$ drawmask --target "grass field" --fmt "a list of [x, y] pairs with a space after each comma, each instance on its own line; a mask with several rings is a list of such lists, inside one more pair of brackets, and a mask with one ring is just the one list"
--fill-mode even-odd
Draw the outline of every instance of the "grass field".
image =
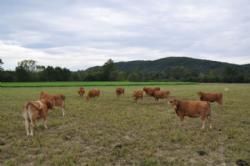
[[189, 82], [133, 82], [119, 81], [121, 82], [115, 81], [114, 82], [108, 81], [97, 81], [93, 82], [89, 81], [91, 82], [21, 82], [23, 83], [17, 82], [0, 82], [0, 87], [70, 87], [89, 86], [141, 86], [145, 85], [149, 86], [154, 85], [192, 85], [197, 83]]
[[[76, 94], [78, 87], [52, 87], [22, 88], [0, 88], [0, 165], [53, 165], [58, 166], [67, 165], [143, 165], [147, 166], [156, 165], [235, 165], [236, 161], [240, 159], [250, 163], [250, 84], [209, 84], [167, 85], [161, 84], [160, 88], [170, 90], [174, 96], [183, 99], [198, 99], [196, 92], [200, 90], [209, 91], [218, 91], [224, 93], [224, 105], [223, 109], [215, 104], [212, 105], [212, 120], [214, 128], [210, 129], [200, 130], [201, 124], [200, 120], [187, 118], [184, 121], [184, 127], [180, 127], [180, 122], [173, 110], [165, 101], [155, 102], [152, 98], [148, 97], [136, 104], [132, 100], [131, 95], [133, 90], [142, 88], [143, 85], [131, 86], [126, 86], [126, 94], [117, 100], [114, 94], [115, 86], [104, 86], [96, 87], [102, 89], [102, 96], [97, 99], [91, 100], [87, 102]], [[42, 125], [38, 126], [35, 131], [33, 138], [26, 136], [21, 112], [23, 104], [29, 100], [36, 100], [41, 90], [53, 93], [61, 93], [66, 95], [66, 116], [63, 118], [59, 109], [52, 110], [49, 114], [48, 125], [48, 129], [44, 129]], [[226, 88], [230, 89], [226, 92], [223, 90]], [[86, 89], [91, 89], [89, 85]]]

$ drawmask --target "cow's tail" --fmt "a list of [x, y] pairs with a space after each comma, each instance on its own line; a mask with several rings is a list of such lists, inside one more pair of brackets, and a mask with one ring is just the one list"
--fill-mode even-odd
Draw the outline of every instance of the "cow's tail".
[[24, 116], [25, 122], [29, 123], [28, 122], [32, 121], [32, 115], [31, 106], [34, 107], [39, 110], [40, 108], [36, 106], [36, 105], [31, 102], [28, 102], [24, 107], [23, 114], [23, 118]]

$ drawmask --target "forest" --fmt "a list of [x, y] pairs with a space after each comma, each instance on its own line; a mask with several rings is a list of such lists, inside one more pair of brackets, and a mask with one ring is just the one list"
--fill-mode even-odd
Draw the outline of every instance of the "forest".
[[227, 63], [205, 60], [183, 57], [169, 57], [152, 61], [141, 61], [119, 62], [115, 63], [112, 59], [107, 60], [102, 66], [97, 66], [89, 68], [85, 70], [72, 71], [66, 68], [49, 66], [44, 66], [38, 65], [38, 62], [34, 60], [24, 60], [18, 63], [15, 70], [4, 70], [3, 66], [4, 62], [1, 58], [0, 61], [0, 82], [36, 82], [67, 81], [172, 81], [195, 82], [215, 82], [238, 83], [250, 83], [250, 64], [243, 65], [239, 65]]

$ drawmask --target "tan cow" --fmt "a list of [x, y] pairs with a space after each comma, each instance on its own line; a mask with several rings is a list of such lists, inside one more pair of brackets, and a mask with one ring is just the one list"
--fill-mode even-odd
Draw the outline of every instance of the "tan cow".
[[135, 102], [137, 102], [139, 98], [140, 99], [143, 100], [143, 91], [141, 90], [138, 90], [134, 91], [133, 95]]
[[41, 92], [40, 95], [40, 100], [43, 99], [45, 99], [51, 101], [53, 103], [53, 107], [57, 107], [61, 108], [62, 114], [64, 117], [65, 113], [65, 96], [61, 94], [49, 94], [45, 92]]
[[223, 101], [223, 94], [221, 93], [209, 93], [201, 92], [201, 91], [197, 93], [199, 96], [201, 101], [216, 102], [221, 105], [222, 105]]
[[33, 130], [35, 125], [38, 120], [43, 119], [44, 127], [47, 128], [47, 118], [49, 109], [52, 109], [53, 107], [53, 103], [52, 105], [51, 101], [44, 99], [43, 99], [36, 101], [32, 101], [28, 102], [24, 105], [23, 112], [22, 114], [24, 119], [25, 127], [26, 132], [27, 136], [33, 136], [34, 134]]
[[144, 87], [143, 90], [148, 96], [152, 96], [153, 97], [155, 91], [157, 91], [161, 89], [158, 87], [150, 88], [152, 87]]
[[80, 87], [79, 91], [78, 89], [78, 93], [81, 97], [84, 96], [85, 92], [85, 89], [83, 87]]
[[211, 119], [211, 110], [209, 102], [203, 101], [183, 101], [175, 99], [174, 99], [170, 101], [170, 104], [173, 106], [176, 113], [180, 118], [181, 122], [183, 122], [185, 116], [187, 116], [193, 118], [200, 117], [202, 122], [202, 126], [201, 129], [204, 129], [205, 127], [205, 121], [208, 120], [210, 124], [210, 128], [212, 128]]
[[158, 91], [154, 91], [153, 97], [154, 97], [157, 102], [159, 99], [167, 99], [170, 94], [170, 91], [156, 90]]
[[100, 95], [100, 90], [98, 89], [93, 89], [89, 90], [87, 95], [86, 98], [87, 101], [91, 98], [99, 97]]
[[124, 95], [125, 91], [125, 89], [120, 87], [118, 88], [116, 88], [116, 96], [118, 97], [122, 95]]

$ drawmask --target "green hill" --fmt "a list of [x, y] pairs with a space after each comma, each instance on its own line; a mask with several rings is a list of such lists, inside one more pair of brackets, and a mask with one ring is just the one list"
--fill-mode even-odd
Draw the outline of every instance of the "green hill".
[[[150, 61], [137, 60], [139, 61], [118, 62], [113, 64], [113, 65], [118, 72], [119, 77], [118, 78], [122, 77], [122, 79], [133, 81], [182, 81], [215, 82], [250, 82], [250, 64], [240, 65], [222, 62], [207, 60], [184, 57], [168, 57], [164, 58]], [[92, 76], [102, 73], [102, 66], [96, 66], [86, 70], [87, 73]], [[113, 73], [111, 74], [117, 76], [117, 73]]]
[[156, 60], [150, 61], [137, 61], [121, 62], [115, 63], [115, 66], [120, 70], [129, 72], [133, 71], [148, 72], [160, 72], [174, 68], [179, 67], [195, 71], [205, 72], [205, 73], [209, 71], [210, 70], [217, 70], [221, 71], [226, 68], [228, 67], [237, 68], [250, 67], [250, 65], [239, 65], [221, 62], [206, 60], [198, 59], [183, 57], [167, 57], [169, 58], [164, 58]]

